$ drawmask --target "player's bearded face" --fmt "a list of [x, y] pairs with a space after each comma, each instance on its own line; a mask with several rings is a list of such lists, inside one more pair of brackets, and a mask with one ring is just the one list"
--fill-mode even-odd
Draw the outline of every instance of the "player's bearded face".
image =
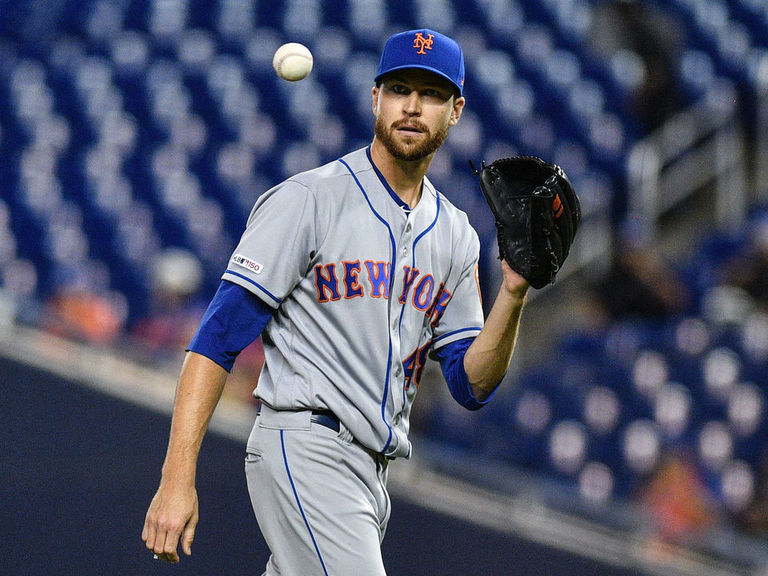
[[[388, 125], [382, 117], [378, 116], [375, 122], [374, 131], [376, 136], [394, 158], [403, 161], [417, 161], [429, 156], [435, 152], [446, 140], [449, 128], [447, 123], [439, 125], [433, 132], [423, 123], [417, 119], [400, 120]], [[423, 137], [419, 138], [404, 138], [399, 136], [398, 130], [404, 126], [410, 126], [418, 129]]]

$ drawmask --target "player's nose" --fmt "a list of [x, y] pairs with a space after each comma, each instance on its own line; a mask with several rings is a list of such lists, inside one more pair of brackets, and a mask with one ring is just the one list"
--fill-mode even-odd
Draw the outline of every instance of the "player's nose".
[[403, 107], [404, 112], [410, 116], [417, 115], [421, 113], [422, 106], [420, 94], [415, 90], [406, 96]]

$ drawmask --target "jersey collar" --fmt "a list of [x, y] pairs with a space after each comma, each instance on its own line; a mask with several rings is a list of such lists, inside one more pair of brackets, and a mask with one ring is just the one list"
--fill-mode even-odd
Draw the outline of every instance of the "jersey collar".
[[373, 169], [380, 181], [394, 201], [402, 208], [404, 212], [409, 213], [412, 211], [411, 207], [399, 197], [386, 180], [383, 175], [372, 160], [370, 144], [366, 148], [366, 154]]

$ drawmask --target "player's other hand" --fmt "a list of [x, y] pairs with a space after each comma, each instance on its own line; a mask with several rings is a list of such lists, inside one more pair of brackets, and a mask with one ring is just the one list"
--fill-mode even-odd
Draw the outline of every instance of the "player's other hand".
[[147, 513], [142, 533], [142, 539], [148, 548], [159, 559], [175, 563], [179, 562], [178, 546], [180, 542], [182, 550], [187, 556], [191, 555], [191, 548], [198, 519], [198, 500], [195, 488], [178, 488], [162, 484], [151, 502]]

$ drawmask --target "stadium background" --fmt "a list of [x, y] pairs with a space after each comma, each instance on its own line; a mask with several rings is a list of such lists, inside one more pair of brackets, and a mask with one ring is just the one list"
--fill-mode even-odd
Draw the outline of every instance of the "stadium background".
[[[467, 57], [468, 110], [434, 163], [430, 176], [476, 225], [483, 247], [481, 280], [487, 294], [497, 283], [493, 224], [466, 162], [519, 153], [540, 155], [563, 165], [583, 199], [585, 217], [578, 244], [558, 283], [530, 298], [515, 368], [494, 405], [476, 415], [457, 410], [443, 392], [434, 365], [425, 378], [416, 411], [417, 458], [392, 488], [406, 510], [386, 542], [395, 574], [413, 569], [396, 563], [393, 543], [408, 540], [420, 565], [435, 566], [436, 555], [464, 573], [482, 569], [479, 564], [461, 564], [455, 545], [431, 549], [432, 538], [459, 538], [489, 563], [482, 573], [525, 573], [520, 553], [552, 574], [588, 557], [639, 573], [758, 573], [766, 568], [766, 371], [768, 356], [765, 273], [768, 248], [768, 8], [760, 0], [660, 0], [644, 2], [569, 0], [368, 1], [118, 0], [4, 2], [0, 2], [0, 314], [4, 355], [3, 382], [11, 397], [2, 407], [3, 544], [12, 574], [44, 572], [46, 549], [54, 551], [63, 573], [106, 573], [111, 550], [124, 559], [139, 539], [109, 523], [112, 506], [121, 521], [141, 515], [162, 456], [168, 401], [114, 373], [142, 368], [158, 389], [171, 390], [180, 352], [212, 290], [257, 195], [284, 177], [366, 144], [370, 137], [370, 84], [383, 40], [394, 30], [428, 25], [459, 38]], [[302, 41], [316, 54], [315, 71], [296, 85], [278, 81], [271, 69], [271, 54], [284, 41]], [[253, 409], [247, 395], [261, 361], [258, 342], [240, 359], [226, 398], [245, 412]], [[222, 511], [240, 510], [238, 464], [233, 478], [210, 465], [200, 475]], [[238, 455], [238, 437], [224, 415], [206, 456]], [[413, 478], [429, 487], [474, 487], [483, 493], [445, 490], [445, 499], [425, 511]], [[645, 281], [660, 307], [630, 307], [635, 288]], [[616, 267], [629, 261], [648, 273], [617, 284]], [[116, 573], [145, 573], [141, 561], [123, 560]], [[70, 383], [96, 385], [96, 395]], [[609, 574], [605, 566], [578, 571]], [[247, 541], [259, 539], [250, 523]]]

